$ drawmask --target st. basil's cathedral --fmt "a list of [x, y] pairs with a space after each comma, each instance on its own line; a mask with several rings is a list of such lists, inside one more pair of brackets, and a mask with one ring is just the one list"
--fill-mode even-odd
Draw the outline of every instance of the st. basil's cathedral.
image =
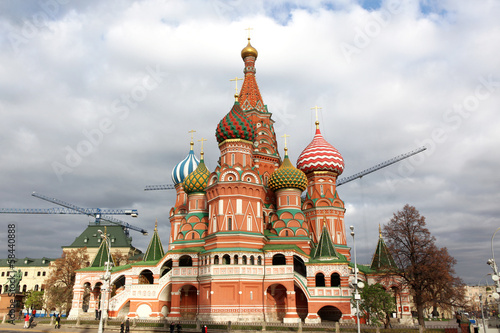
[[[275, 321], [287, 323], [354, 320], [355, 316], [353, 302], [354, 264], [347, 244], [344, 220], [345, 206], [336, 188], [336, 180], [345, 168], [341, 153], [322, 137], [318, 120], [313, 139], [301, 153], [295, 167], [289, 159], [286, 144], [283, 159], [278, 150], [272, 116], [264, 102], [257, 84], [255, 64], [258, 54], [248, 38], [248, 45], [240, 52], [244, 63], [244, 81], [229, 112], [221, 119], [214, 132], [221, 152], [218, 164], [214, 171], [208, 170], [204, 162], [203, 147], [199, 159], [195, 156], [192, 139], [188, 156], [171, 171], [176, 193], [176, 201], [169, 214], [171, 225], [168, 250], [165, 254], [156, 226], [148, 248], [141, 261], [112, 268], [110, 282], [109, 317], [195, 319], [207, 321]], [[107, 285], [103, 275], [109, 250], [107, 242], [102, 242], [98, 253], [91, 265], [77, 272], [70, 318], [90, 316], [100, 307], [101, 287]], [[409, 295], [394, 279], [385, 277], [383, 269], [395, 265], [380, 235], [371, 265], [358, 265], [358, 279], [370, 283], [380, 282], [395, 295], [398, 319], [411, 317]]]

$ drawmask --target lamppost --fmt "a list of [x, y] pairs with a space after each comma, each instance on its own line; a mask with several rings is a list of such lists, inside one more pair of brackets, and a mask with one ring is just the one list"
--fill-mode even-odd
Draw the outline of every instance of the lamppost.
[[104, 313], [100, 315], [100, 320], [98, 329], [98, 333], [103, 333], [103, 321], [108, 318], [107, 311], [109, 303], [109, 299], [108, 295], [110, 287], [110, 280], [111, 272], [110, 274], [111, 256], [110, 258], [111, 246], [110, 240], [107, 236], [106, 226], [104, 234], [100, 229], [98, 231], [103, 241], [106, 242], [108, 248], [107, 261], [105, 262], [106, 270], [104, 276], [101, 277], [102, 280], [104, 280], [104, 290], [101, 289], [101, 308]]
[[498, 302], [498, 300], [500, 297], [499, 292], [500, 294], [500, 279], [497, 265], [495, 261], [494, 255], [494, 251], [493, 242], [495, 234], [500, 230], [500, 227], [495, 230], [495, 231], [492, 236], [491, 240], [491, 244], [492, 258], [487, 261], [487, 263], [492, 269], [494, 273], [494, 275], [492, 275], [492, 278], [495, 282], [496, 288], [494, 293], [492, 294], [493, 298], [497, 300], [498, 303], [497, 313], [500, 314], [500, 302]]
[[482, 318], [483, 330], [485, 333], [486, 331], [486, 327], [484, 315], [483, 306], [482, 298], [482, 294], [480, 292], [479, 297], [479, 299], [481, 311]]
[[351, 233], [350, 233], [353, 239], [354, 259], [354, 264], [355, 282], [354, 284], [355, 292], [354, 296], [356, 304], [356, 308], [357, 328], [357, 332], [360, 333], [360, 329], [359, 310], [359, 305], [360, 295], [358, 291], [358, 286], [357, 269], [356, 252], [355, 239], [354, 226], [350, 226]]

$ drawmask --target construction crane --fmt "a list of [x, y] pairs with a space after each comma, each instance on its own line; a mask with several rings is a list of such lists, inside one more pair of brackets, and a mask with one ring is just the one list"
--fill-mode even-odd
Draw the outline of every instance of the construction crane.
[[409, 157], [417, 154], [427, 149], [427, 148], [423, 146], [404, 154], [399, 155], [393, 158], [388, 160], [355, 174], [354, 175], [339, 179], [336, 183], [337, 187], [344, 184], [359, 178], [361, 178], [366, 175], [393, 164], [405, 159]]
[[140, 232], [144, 235], [148, 234], [147, 230], [134, 226], [113, 217], [106, 215], [129, 215], [133, 217], [138, 217], [138, 211], [134, 209], [111, 209], [89, 208], [83, 208], [70, 203], [65, 202], [61, 200], [33, 192], [32, 196], [64, 207], [66, 208], [0, 208], [0, 213], [19, 214], [81, 214], [91, 216], [95, 218], [95, 223], [100, 224], [101, 220], [104, 221], [121, 226], [124, 230], [127, 236], [129, 236], [128, 229]]
[[168, 184], [166, 185], [147, 185], [144, 190], [146, 191], [151, 190], [166, 190], [175, 189], [175, 186], [172, 184]]
[[[405, 159], [409, 157], [417, 154], [427, 149], [427, 148], [423, 146], [404, 154], [399, 155], [393, 158], [378, 164], [374, 166], [364, 170], [351, 176], [345, 177], [340, 179], [336, 181], [336, 186], [339, 186], [359, 178], [361, 178], [366, 175], [393, 164]], [[175, 186], [172, 184], [168, 184], [166, 185], [149, 185], [145, 187], [144, 191], [153, 190], [166, 190], [175, 189]]]

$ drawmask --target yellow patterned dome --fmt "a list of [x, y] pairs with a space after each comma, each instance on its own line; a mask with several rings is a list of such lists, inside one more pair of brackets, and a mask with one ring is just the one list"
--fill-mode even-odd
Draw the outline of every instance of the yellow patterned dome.
[[203, 153], [202, 153], [200, 162], [196, 170], [195, 170], [187, 176], [183, 182], [183, 187], [185, 192], [189, 194], [195, 192], [204, 192], [207, 185], [210, 174], [209, 170], [206, 167], [204, 163]]
[[253, 56], [253, 57], [257, 58], [258, 54], [258, 52], [250, 43], [250, 38], [248, 38], [248, 43], [246, 47], [242, 49], [241, 53], [241, 57], [244, 59], [249, 56]]
[[295, 188], [299, 189], [303, 192], [307, 187], [307, 179], [305, 173], [294, 167], [288, 158], [287, 149], [285, 149], [285, 156], [282, 165], [274, 172], [272, 174], [268, 182], [268, 186], [274, 191], [284, 188]]

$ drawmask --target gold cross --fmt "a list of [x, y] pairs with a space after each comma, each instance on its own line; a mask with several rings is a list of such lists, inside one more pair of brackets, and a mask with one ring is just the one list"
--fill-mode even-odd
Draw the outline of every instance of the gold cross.
[[191, 134], [191, 141], [193, 141], [193, 135], [195, 134], [192, 134], [196, 132], [196, 130], [191, 130], [187, 132]]
[[316, 121], [318, 121], [318, 109], [322, 109], [321, 107], [315, 106], [316, 107], [312, 107], [311, 110], [314, 109], [315, 109]]
[[201, 153], [203, 153], [203, 142], [206, 141], [207, 141], [207, 139], [201, 138], [201, 139], [197, 141], [200, 142], [201, 142]]
[[247, 30], [248, 32], [248, 39], [250, 39], [250, 30], [253, 30], [253, 28], [249, 27], [243, 30]]
[[234, 77], [236, 78], [228, 80], [231, 81], [235, 81], [235, 92], [237, 96], [238, 93], [238, 86], [237, 84], [239, 80], [243, 80], [243, 78]]
[[284, 134], [285, 135], [280, 136], [284, 138], [284, 141], [285, 149], [287, 149], [287, 137], [291, 136], [290, 135]]

